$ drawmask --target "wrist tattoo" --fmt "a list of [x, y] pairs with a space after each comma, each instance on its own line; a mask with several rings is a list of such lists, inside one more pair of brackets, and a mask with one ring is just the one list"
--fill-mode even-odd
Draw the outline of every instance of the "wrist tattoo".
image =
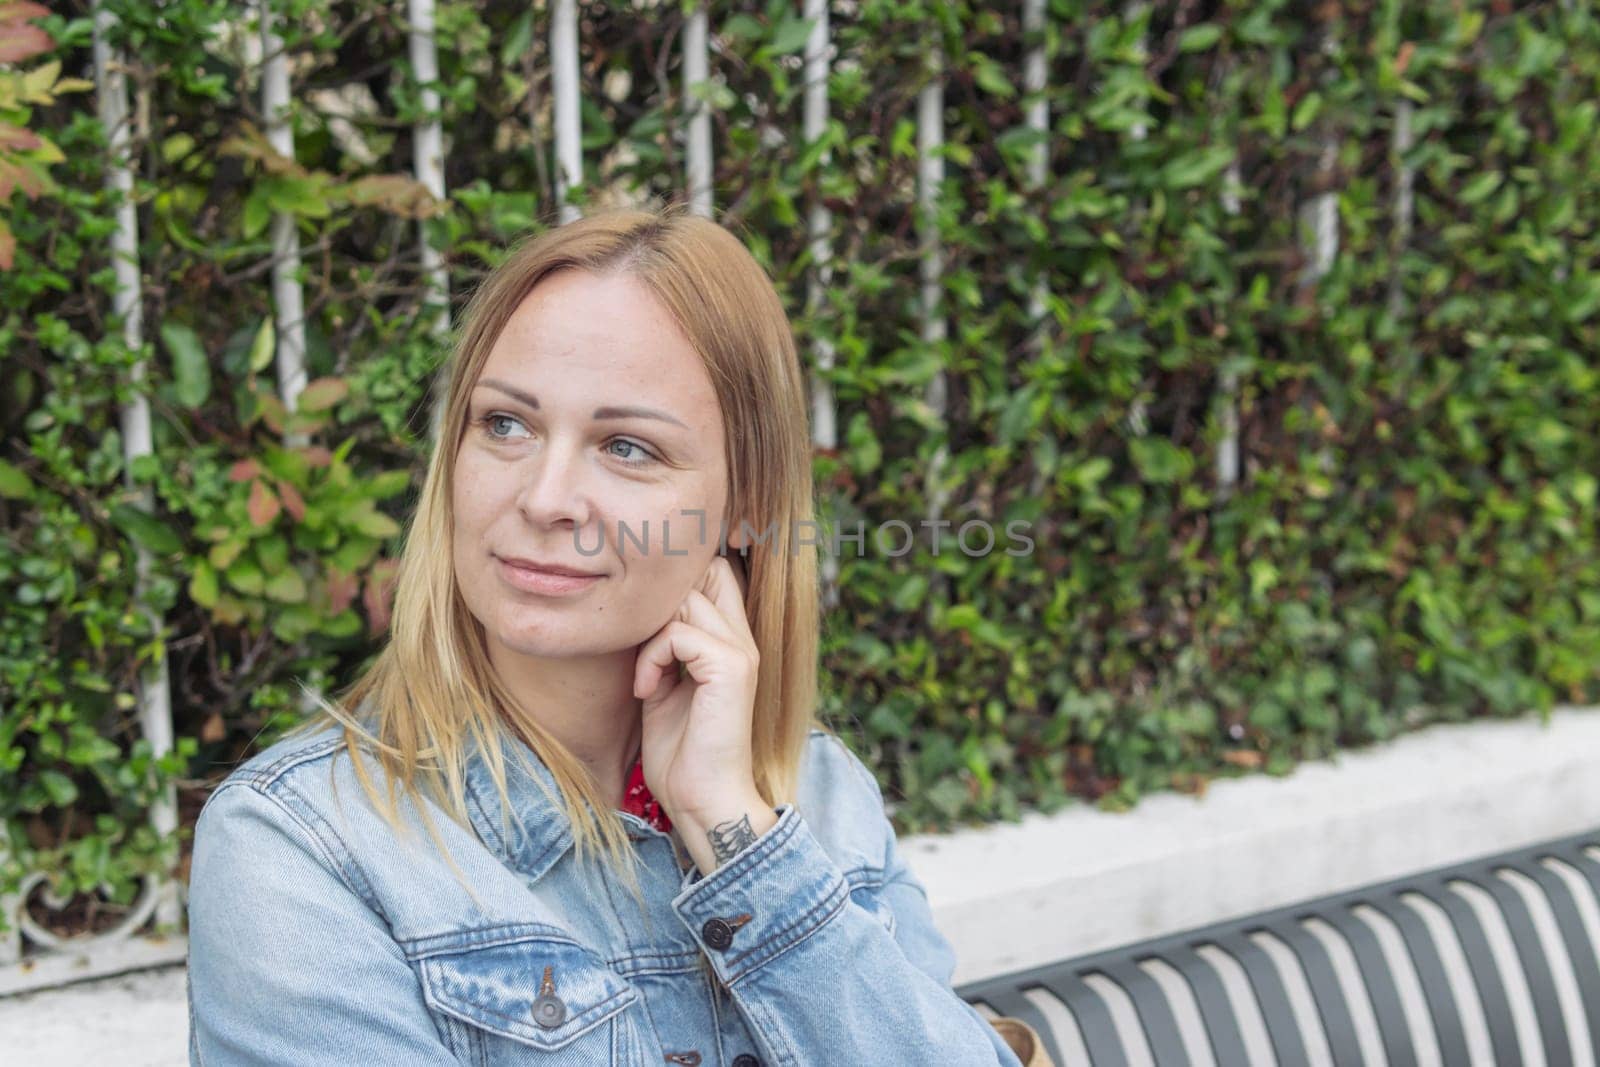
[[709, 829], [707, 835], [715, 859], [720, 864], [730, 859], [756, 840], [748, 815], [721, 823]]

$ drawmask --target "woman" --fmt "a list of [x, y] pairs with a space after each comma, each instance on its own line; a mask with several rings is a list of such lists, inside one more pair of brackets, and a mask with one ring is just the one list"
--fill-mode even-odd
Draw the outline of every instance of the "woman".
[[189, 894], [192, 1063], [715, 1065], [1017, 1064], [1002, 1038], [949, 988], [953, 957], [900, 855], [872, 774], [813, 718], [818, 630], [815, 550], [810, 548], [811, 456], [801, 375], [789, 326], [774, 287], [741, 243], [715, 223], [682, 213], [608, 212], [547, 232], [514, 251], [472, 298], [452, 364], [443, 423], [401, 559], [389, 641], [369, 671], [315, 721], [238, 768], [210, 797], [197, 824]]

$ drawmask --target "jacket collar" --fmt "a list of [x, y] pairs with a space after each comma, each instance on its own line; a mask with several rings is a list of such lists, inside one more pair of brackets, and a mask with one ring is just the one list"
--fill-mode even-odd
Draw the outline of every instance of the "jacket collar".
[[[498, 723], [491, 740], [501, 751], [510, 809], [503, 806], [484, 750], [468, 733], [465, 781], [468, 814], [478, 835], [502, 863], [535, 881], [541, 877], [574, 845], [570, 819], [558, 801], [560, 796], [554, 777], [537, 754]], [[665, 836], [634, 815], [619, 813], [627, 833], [632, 839]], [[525, 756], [532, 773], [523, 767], [518, 754]]]

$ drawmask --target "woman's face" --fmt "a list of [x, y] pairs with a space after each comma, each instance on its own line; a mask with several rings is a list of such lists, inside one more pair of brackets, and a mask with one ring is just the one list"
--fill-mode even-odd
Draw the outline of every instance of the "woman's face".
[[[517, 654], [546, 657], [606, 654], [639, 645], [665, 624], [717, 554], [719, 524], [724, 520], [727, 468], [720, 406], [701, 358], [645, 284], [625, 273], [602, 276], [571, 268], [544, 278], [510, 317], [470, 394], [466, 432], [455, 460], [453, 564], [466, 604], [492, 641]], [[567, 580], [530, 574], [514, 560], [571, 569], [593, 576]]]

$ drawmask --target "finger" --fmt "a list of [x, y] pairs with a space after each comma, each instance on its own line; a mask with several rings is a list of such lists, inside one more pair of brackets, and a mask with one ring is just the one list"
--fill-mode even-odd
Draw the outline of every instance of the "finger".
[[634, 693], [639, 700], [660, 696], [656, 691], [663, 677], [673, 672], [675, 665], [682, 662], [695, 683], [703, 684], [733, 675], [740, 667], [741, 651], [683, 620], [675, 619], [642, 647], [635, 666]]
[[736, 576], [729, 560], [720, 556], [713, 560], [699, 586], [706, 596], [739, 636], [735, 642], [755, 648], [755, 640], [750, 626], [743, 596]]
[[741, 648], [714, 637], [690, 622], [674, 619], [640, 649], [634, 668], [634, 694], [644, 700], [658, 696], [656, 689], [662, 678], [681, 662], [696, 683], [742, 677], [749, 666], [749, 659]]
[[735, 647], [742, 646], [743, 642], [739, 633], [707, 595], [698, 589], [691, 589], [686, 595], [677, 616]]

